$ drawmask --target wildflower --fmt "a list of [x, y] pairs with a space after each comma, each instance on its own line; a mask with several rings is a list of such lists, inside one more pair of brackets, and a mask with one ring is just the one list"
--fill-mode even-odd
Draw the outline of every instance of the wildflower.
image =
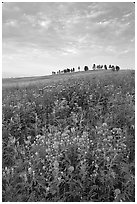
[[54, 149], [58, 149], [59, 142], [58, 144], [58, 142], [54, 142], [53, 147]]
[[42, 135], [37, 135], [36, 137], [37, 139]]
[[115, 172], [112, 171], [111, 174], [114, 179], [115, 179]]
[[108, 136], [108, 139], [113, 139], [113, 136]]
[[11, 144], [14, 144], [16, 140], [15, 137], [11, 137], [10, 140]]
[[[113, 128], [113, 131], [117, 131], [119, 128]], [[114, 132], [114, 133], [115, 133], [116, 132]]]
[[28, 173], [31, 174], [32, 170], [32, 168], [30, 166], [28, 169]]
[[116, 197], [121, 193], [120, 189], [115, 189], [115, 192], [114, 190]]
[[54, 168], [58, 168], [59, 164], [57, 160], [55, 160], [53, 164], [54, 166]]
[[99, 167], [96, 163], [95, 166], [97, 169]]
[[74, 170], [74, 167], [72, 166], [71, 166], [67, 169], [71, 172], [75, 171]]
[[90, 100], [92, 100], [93, 96], [92, 94], [90, 95], [89, 96]]
[[67, 130], [65, 131], [66, 135], [70, 133], [70, 130]]
[[107, 156], [106, 159], [109, 163], [110, 159], [109, 156], [108, 158]]
[[31, 138], [31, 136], [27, 136], [27, 139], [30, 140]]
[[48, 187], [47, 186], [46, 191], [49, 191], [51, 189]]
[[41, 135], [40, 140], [44, 141], [45, 137], [46, 136], [42, 136]]
[[27, 180], [27, 176], [28, 175], [24, 174], [24, 179], [26, 183], [28, 179]]
[[99, 130], [98, 133], [98, 134], [102, 134], [103, 132], [103, 130]]
[[107, 123], [103, 123], [102, 126], [103, 127], [107, 127]]
[[58, 177], [58, 180], [61, 181], [61, 177]]
[[29, 143], [30, 145], [30, 140], [24, 140], [24, 141], [26, 145], [26, 148]]
[[21, 178], [24, 178], [24, 181], [27, 182], [27, 177], [26, 172], [22, 172], [20, 175]]
[[67, 133], [65, 131], [63, 134], [62, 132], [62, 137], [66, 137], [67, 135]]
[[74, 133], [75, 132], [75, 128], [73, 128], [75, 127], [71, 128], [71, 132]]
[[37, 157], [38, 153], [38, 152], [36, 152], [35, 154]]
[[11, 173], [13, 177], [14, 172], [14, 168], [11, 168]]
[[52, 134], [50, 133], [49, 132], [48, 137], [52, 137]]

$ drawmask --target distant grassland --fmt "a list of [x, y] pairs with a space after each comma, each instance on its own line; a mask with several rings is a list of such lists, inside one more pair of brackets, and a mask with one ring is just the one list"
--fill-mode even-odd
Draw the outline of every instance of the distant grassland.
[[42, 87], [44, 83], [45, 84], [48, 84], [57, 83], [61, 81], [64, 81], [81, 78], [94, 78], [99, 79], [100, 77], [103, 78], [115, 77], [119, 78], [123, 77], [122, 78], [131, 73], [133, 73], [134, 75], [135, 71], [133, 70], [121, 70], [117, 73], [118, 72], [113, 72], [110, 70], [103, 70], [99, 71], [89, 71], [83, 72], [85, 71], [80, 72], [76, 72], [64, 74], [60, 74], [45, 76], [28, 77], [16, 78], [8, 78], [2, 79], [2, 87], [5, 88], [21, 87], [34, 86], [32, 85]]

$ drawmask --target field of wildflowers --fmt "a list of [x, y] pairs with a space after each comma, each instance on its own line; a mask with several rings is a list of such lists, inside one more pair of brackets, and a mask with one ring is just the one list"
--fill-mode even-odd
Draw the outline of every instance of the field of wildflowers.
[[135, 83], [134, 71], [121, 71], [114, 73], [108, 71], [104, 72], [94, 74], [82, 75], [76, 78], [71, 77], [67, 77], [62, 80], [57, 80], [50, 83], [38, 82], [28, 85], [4, 87], [2, 95], [2, 151], [3, 155], [2, 166], [2, 190], [3, 202], [97, 202], [126, 202], [135, 202]]

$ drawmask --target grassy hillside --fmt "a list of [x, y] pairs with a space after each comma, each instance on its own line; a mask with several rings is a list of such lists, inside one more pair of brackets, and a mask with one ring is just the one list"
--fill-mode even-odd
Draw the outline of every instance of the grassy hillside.
[[59, 75], [40, 77], [8, 79], [3, 80], [2, 120], [3, 154], [3, 163], [2, 167], [3, 173], [3, 201], [16, 202], [35, 202], [39, 201], [48, 202], [89, 202], [135, 201], [135, 145], [134, 147], [135, 139], [135, 72], [130, 70], [123, 70], [118, 72], [104, 71], [95, 71], [81, 72]]
[[[12, 87], [19, 86], [19, 87], [23, 86], [27, 86], [29, 85], [42, 83], [45, 84], [50, 83], [72, 79], [83, 77], [90, 76], [92, 78], [93, 76], [93, 78], [97, 76], [97, 77], [101, 76], [101, 77], [114, 75], [115, 74], [116, 76], [116, 71], [114, 74], [111, 70], [105, 71], [106, 70], [93, 71], [92, 70], [85, 72], [85, 71], [69, 73], [64, 74], [44, 76], [30, 77], [12, 78], [6, 78], [2, 79], [2, 83], [3, 87]], [[120, 70], [119, 73], [119, 75], [125, 75], [131, 72], [135, 72], [134, 71], [128, 70]]]

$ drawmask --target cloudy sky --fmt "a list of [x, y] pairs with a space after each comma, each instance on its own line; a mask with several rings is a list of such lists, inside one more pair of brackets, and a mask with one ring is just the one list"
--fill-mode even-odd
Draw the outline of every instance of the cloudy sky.
[[6, 2], [2, 4], [2, 31], [3, 35], [2, 40], [2, 55], [3, 59], [2, 64], [2, 71], [3, 77], [16, 76], [27, 76], [51, 74], [52, 71], [62, 70], [67, 67], [69, 68], [87, 65], [91, 68], [93, 63], [100, 64], [116, 64], [121, 66], [121, 68], [135, 68], [135, 7], [133, 3], [129, 2], [124, 3], [116, 2], [118, 3], [106, 2], [107, 3], [100, 2], [96, 3], [92, 2], [48, 2], [38, 3], [34, 2], [14, 3], [12, 2], [8, 3]]

